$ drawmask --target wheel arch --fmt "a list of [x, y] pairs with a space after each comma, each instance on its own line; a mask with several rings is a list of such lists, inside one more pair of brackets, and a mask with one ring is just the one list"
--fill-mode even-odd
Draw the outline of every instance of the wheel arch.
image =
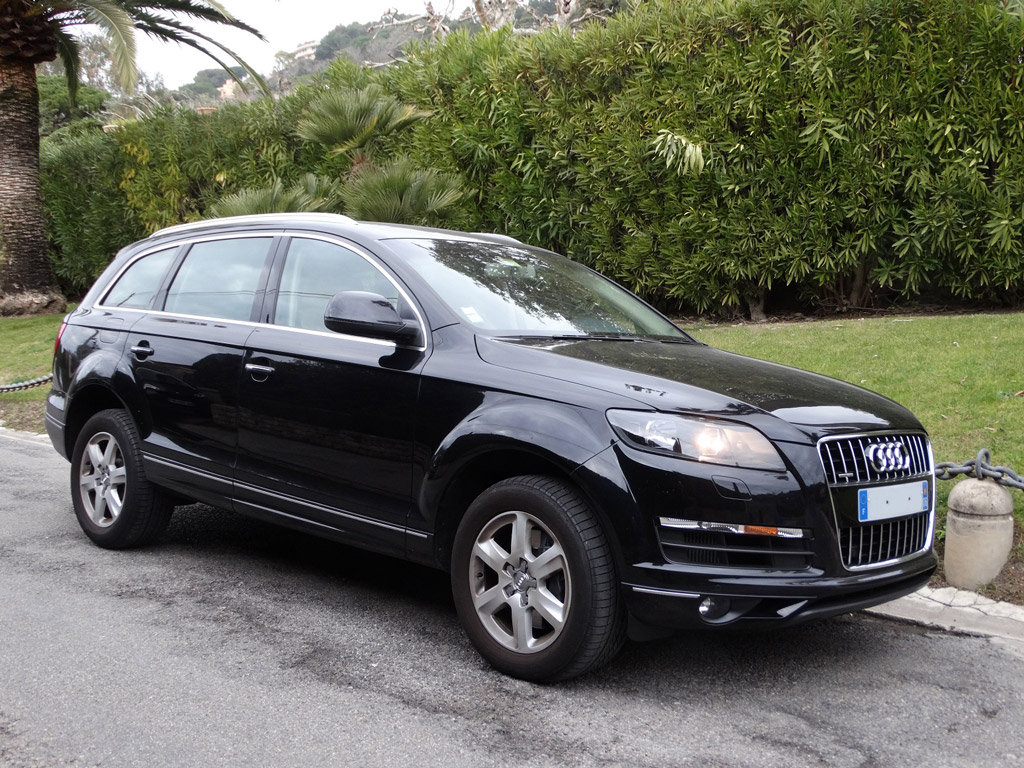
[[553, 476], [575, 485], [571, 478], [571, 469], [550, 457], [521, 445], [509, 445], [478, 453], [461, 463], [443, 489], [438, 489], [436, 499], [432, 504], [434, 508], [434, 547], [437, 564], [447, 571], [449, 567], [455, 534], [462, 519], [472, 502], [486, 489], [497, 483], [510, 478], [525, 475], [538, 475]]
[[127, 411], [142, 432], [138, 413], [128, 406], [124, 399], [107, 385], [93, 381], [84, 383], [76, 388], [67, 411], [64, 434], [65, 449], [69, 458], [73, 454], [74, 448], [82, 429], [91, 417], [104, 410], [117, 409]]
[[556, 478], [570, 485], [580, 492], [601, 524], [613, 554], [617, 568], [621, 568], [623, 553], [619, 539], [620, 529], [601, 501], [597, 492], [573, 466], [529, 444], [503, 445], [480, 452], [462, 462], [433, 502], [434, 518], [433, 547], [435, 563], [445, 571], [449, 570], [455, 534], [468, 508], [481, 493], [498, 482], [515, 477], [527, 475], [541, 475]]

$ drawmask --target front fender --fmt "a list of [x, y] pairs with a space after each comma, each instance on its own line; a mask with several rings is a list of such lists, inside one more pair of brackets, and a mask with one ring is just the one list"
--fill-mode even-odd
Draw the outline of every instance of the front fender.
[[517, 453], [534, 457], [540, 463], [551, 465], [567, 475], [608, 446], [613, 438], [603, 414], [587, 409], [516, 395], [492, 393], [485, 396], [479, 406], [461, 420], [441, 441], [426, 468], [418, 499], [420, 508], [429, 518], [438, 508], [447, 489], [466, 468], [488, 454]]

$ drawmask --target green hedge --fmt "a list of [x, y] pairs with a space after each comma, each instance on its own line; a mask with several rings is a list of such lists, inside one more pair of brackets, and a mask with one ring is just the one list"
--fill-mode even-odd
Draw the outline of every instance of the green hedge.
[[[434, 110], [435, 117], [415, 128], [413, 157], [422, 164], [463, 172], [478, 192], [472, 212], [475, 227], [502, 230], [591, 264], [664, 306], [712, 310], [749, 301], [757, 308], [771, 289], [788, 286], [810, 300], [832, 305], [864, 302], [869, 291], [907, 296], [939, 292], [987, 300], [1017, 296], [1024, 282], [1024, 23], [1001, 3], [966, 0], [750, 0], [746, 2], [654, 0], [574, 36], [548, 32], [530, 39], [500, 32], [469, 37], [458, 33], [383, 75], [400, 98]], [[688, 167], [681, 160], [689, 144], [695, 147]]]
[[[999, 0], [650, 0], [576, 34], [456, 33], [398, 65], [373, 73], [335, 63], [323, 85], [361, 85], [377, 79], [402, 100], [431, 110], [434, 117], [383, 143], [382, 153], [408, 152], [419, 166], [462, 173], [475, 193], [459, 215], [470, 229], [503, 231], [589, 263], [665, 308], [708, 311], [749, 304], [753, 312], [779, 295], [832, 307], [898, 297], [948, 295], [992, 301], [1016, 300], [1024, 287], [1024, 28], [1019, 2], [1006, 9]], [[334, 177], [344, 174], [346, 160], [296, 138], [294, 127], [319, 85], [278, 100], [224, 107], [212, 115], [165, 111], [107, 133], [47, 142], [43, 154], [44, 194], [59, 275], [80, 290], [124, 243], [159, 227], [202, 216], [223, 195], [281, 179], [287, 186], [308, 172]]]
[[147, 231], [127, 203], [119, 182], [124, 172], [125, 160], [115, 139], [101, 130], [98, 124], [84, 123], [80, 126], [72, 125], [41, 143], [41, 191], [44, 202], [49, 236], [54, 249], [54, 269], [70, 295], [81, 294], [107, 265], [118, 249], [146, 235]]
[[59, 135], [44, 141], [41, 154], [42, 190], [51, 240], [55, 245], [54, 266], [71, 293], [84, 291], [119, 248], [161, 227], [208, 216], [208, 208], [220, 198], [243, 188], [269, 185], [276, 179], [292, 184], [308, 171], [338, 176], [348, 162], [343, 158], [331, 157], [326, 149], [302, 141], [293, 133], [300, 114], [315, 93], [310, 87], [278, 101], [264, 100], [222, 107], [211, 114], [200, 115], [192, 111], [164, 109], [147, 118], [120, 124], [109, 134], [96, 129], [67, 137]]

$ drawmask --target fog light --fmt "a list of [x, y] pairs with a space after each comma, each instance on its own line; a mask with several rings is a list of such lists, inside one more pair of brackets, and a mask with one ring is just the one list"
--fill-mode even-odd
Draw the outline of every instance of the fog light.
[[709, 621], [713, 621], [721, 618], [730, 612], [731, 604], [729, 598], [709, 596], [702, 599], [698, 607], [698, 612], [702, 618]]

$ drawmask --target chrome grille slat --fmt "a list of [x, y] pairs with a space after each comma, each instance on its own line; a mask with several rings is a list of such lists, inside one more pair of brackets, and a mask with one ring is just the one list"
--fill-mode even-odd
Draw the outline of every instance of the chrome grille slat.
[[[922, 436], [906, 434], [896, 434], [822, 441], [820, 445], [820, 453], [828, 482], [831, 487], [893, 482], [898, 480], [931, 474], [932, 470]], [[864, 457], [867, 449], [872, 443], [896, 442], [902, 444], [910, 460], [908, 468], [881, 472], [870, 466]]]
[[[898, 483], [917, 478], [933, 477], [932, 459], [927, 439], [924, 435], [905, 433], [873, 433], [835, 438], [828, 438], [819, 442], [819, 454], [830, 491], [848, 488], [847, 495], [857, 487]], [[847, 568], [866, 568], [907, 558], [927, 549], [930, 543], [932, 510], [899, 518], [849, 525], [836, 520], [840, 557]], [[908, 459], [907, 466], [885, 471], [877, 470], [867, 459], [871, 445], [899, 443]]]
[[927, 534], [929, 513], [923, 512], [908, 518], [884, 521], [840, 528], [840, 542], [844, 563], [848, 567], [862, 567], [894, 560], [912, 555], [924, 549], [927, 545]]

